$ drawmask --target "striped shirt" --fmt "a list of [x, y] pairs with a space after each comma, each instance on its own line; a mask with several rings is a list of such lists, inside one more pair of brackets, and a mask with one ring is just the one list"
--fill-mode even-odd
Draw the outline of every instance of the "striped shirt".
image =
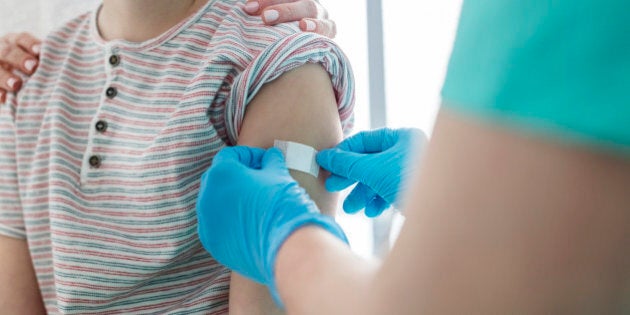
[[96, 28], [96, 11], [76, 18], [48, 36], [43, 43], [41, 61], [38, 71], [28, 81], [19, 96], [0, 109], [0, 234], [27, 240], [46, 309], [51, 314], [135, 314], [158, 313], [181, 314], [226, 314], [230, 273], [205, 252], [197, 238], [195, 208], [200, 176], [209, 166], [213, 157], [223, 146], [236, 144], [246, 105], [264, 84], [305, 63], [319, 63], [329, 72], [335, 91], [343, 128], [350, 128], [354, 94], [352, 74], [346, 58], [333, 42], [317, 35], [300, 33], [295, 23], [265, 28], [259, 18], [248, 16], [239, 6], [239, 0], [211, 0], [204, 8], [157, 38], [141, 43], [102, 40]]

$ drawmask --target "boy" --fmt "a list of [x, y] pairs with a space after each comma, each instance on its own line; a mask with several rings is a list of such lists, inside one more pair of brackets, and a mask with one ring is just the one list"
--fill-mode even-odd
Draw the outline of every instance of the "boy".
[[[341, 139], [342, 129], [350, 127], [353, 98], [352, 75], [344, 55], [331, 41], [312, 34], [300, 34], [295, 25], [282, 25], [271, 28], [259, 26], [260, 20], [247, 15], [236, 0], [175, 1], [163, 0], [104, 0], [100, 9], [73, 20], [44, 40], [40, 68], [24, 87], [19, 97], [0, 110], [0, 237], [3, 303], [18, 313], [33, 313], [27, 309], [20, 311], [17, 306], [37, 307], [40, 299], [50, 314], [123, 313], [168, 313], [201, 314], [227, 312], [229, 289], [231, 313], [269, 313], [273, 304], [262, 288], [228, 272], [204, 251], [196, 237], [195, 203], [201, 173], [209, 166], [215, 153], [224, 146], [238, 144], [269, 147], [275, 139], [298, 141], [320, 149], [332, 146]], [[301, 174], [294, 175], [323, 209], [333, 209], [334, 199], [323, 188], [324, 173], [317, 180]]]

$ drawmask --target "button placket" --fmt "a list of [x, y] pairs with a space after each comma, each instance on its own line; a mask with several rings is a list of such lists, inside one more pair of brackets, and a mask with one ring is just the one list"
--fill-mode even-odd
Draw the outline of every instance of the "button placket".
[[121, 65], [122, 59], [117, 47], [105, 47], [104, 52], [104, 62], [106, 78], [104, 85], [105, 88], [102, 95], [99, 106], [92, 122], [88, 137], [88, 143], [83, 163], [83, 169], [81, 173], [81, 185], [87, 183], [87, 174], [92, 170], [100, 169], [105, 158], [97, 152], [94, 152], [93, 145], [95, 137], [104, 137], [109, 127], [108, 122], [102, 118], [102, 113], [109, 101], [117, 97], [119, 92], [115, 85], [117, 74], [119, 72], [117, 68]]
[[109, 83], [107, 89], [105, 90], [105, 94], [107, 98], [111, 99], [115, 98], [118, 94], [118, 90], [112, 83], [116, 77], [116, 72], [115, 68], [119, 66], [121, 62], [121, 57], [119, 53], [118, 48], [112, 47], [109, 51], [109, 56], [107, 60], [109, 66], [107, 70], [108, 70], [108, 81]]

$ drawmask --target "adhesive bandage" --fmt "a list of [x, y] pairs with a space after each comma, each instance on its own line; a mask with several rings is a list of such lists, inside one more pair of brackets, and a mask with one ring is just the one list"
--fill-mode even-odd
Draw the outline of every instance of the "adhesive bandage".
[[299, 143], [287, 141], [275, 140], [274, 143], [274, 147], [280, 149], [285, 157], [287, 168], [294, 170], [299, 171], [313, 175], [314, 177], [318, 177], [319, 171], [319, 166], [316, 161], [316, 155], [318, 152], [312, 147]]

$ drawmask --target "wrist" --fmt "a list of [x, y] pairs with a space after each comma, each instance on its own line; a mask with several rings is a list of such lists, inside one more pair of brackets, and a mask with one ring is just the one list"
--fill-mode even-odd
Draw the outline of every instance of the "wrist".
[[309, 225], [316, 225], [326, 230], [347, 244], [348, 242], [343, 229], [335, 222], [334, 218], [321, 214], [321, 212], [315, 203], [301, 187], [295, 183], [288, 186], [277, 195], [282, 197], [277, 199], [273, 207], [276, 213], [271, 224], [265, 224], [272, 229], [264, 233], [269, 237], [266, 241], [265, 247], [269, 249], [266, 257], [269, 266], [273, 266], [274, 260], [278, 250], [290, 235], [302, 227]]
[[321, 267], [324, 265], [320, 261], [326, 253], [330, 244], [334, 243], [342, 247], [347, 245], [339, 242], [338, 238], [334, 236], [325, 229], [317, 225], [307, 225], [300, 228], [288, 237], [279, 250], [275, 266], [275, 278], [271, 290], [276, 302], [282, 303], [283, 307], [294, 298], [289, 295], [300, 295], [299, 290], [295, 291], [295, 280], [313, 282], [307, 278], [322, 273]]
[[303, 213], [282, 224], [277, 226], [271, 233], [268, 248], [270, 249], [266, 258], [272, 280], [273, 278], [273, 269], [276, 262], [278, 253], [286, 241], [296, 232], [308, 227], [315, 227], [322, 230], [335, 237], [345, 244], [349, 244], [346, 236], [342, 228], [335, 222], [333, 218], [317, 213], [310, 212], [306, 213]]
[[[278, 293], [277, 288], [275, 269], [277, 265], [278, 255], [280, 251], [284, 246], [288, 240], [293, 238], [298, 232], [298, 240], [304, 236], [299, 236], [306, 231], [316, 230], [327, 235], [327, 237], [336, 239], [347, 245], [349, 243], [343, 229], [335, 222], [333, 218], [323, 215], [316, 211], [312, 212], [310, 211], [301, 214], [282, 224], [276, 227], [270, 235], [269, 244], [269, 250], [266, 259], [267, 269], [269, 277], [268, 285], [274, 299], [279, 306], [283, 306]], [[304, 246], [308, 251], [310, 246]]]
[[[290, 235], [279, 250], [275, 268], [277, 278], [281, 278], [289, 273], [284, 271], [291, 270], [299, 273], [306, 272], [310, 273], [312, 267], [309, 263], [311, 260], [306, 259], [321, 250], [319, 243], [321, 238], [330, 238], [329, 233], [321, 227], [316, 225], [307, 225], [300, 228]], [[275, 279], [278, 281], [281, 279]]]

